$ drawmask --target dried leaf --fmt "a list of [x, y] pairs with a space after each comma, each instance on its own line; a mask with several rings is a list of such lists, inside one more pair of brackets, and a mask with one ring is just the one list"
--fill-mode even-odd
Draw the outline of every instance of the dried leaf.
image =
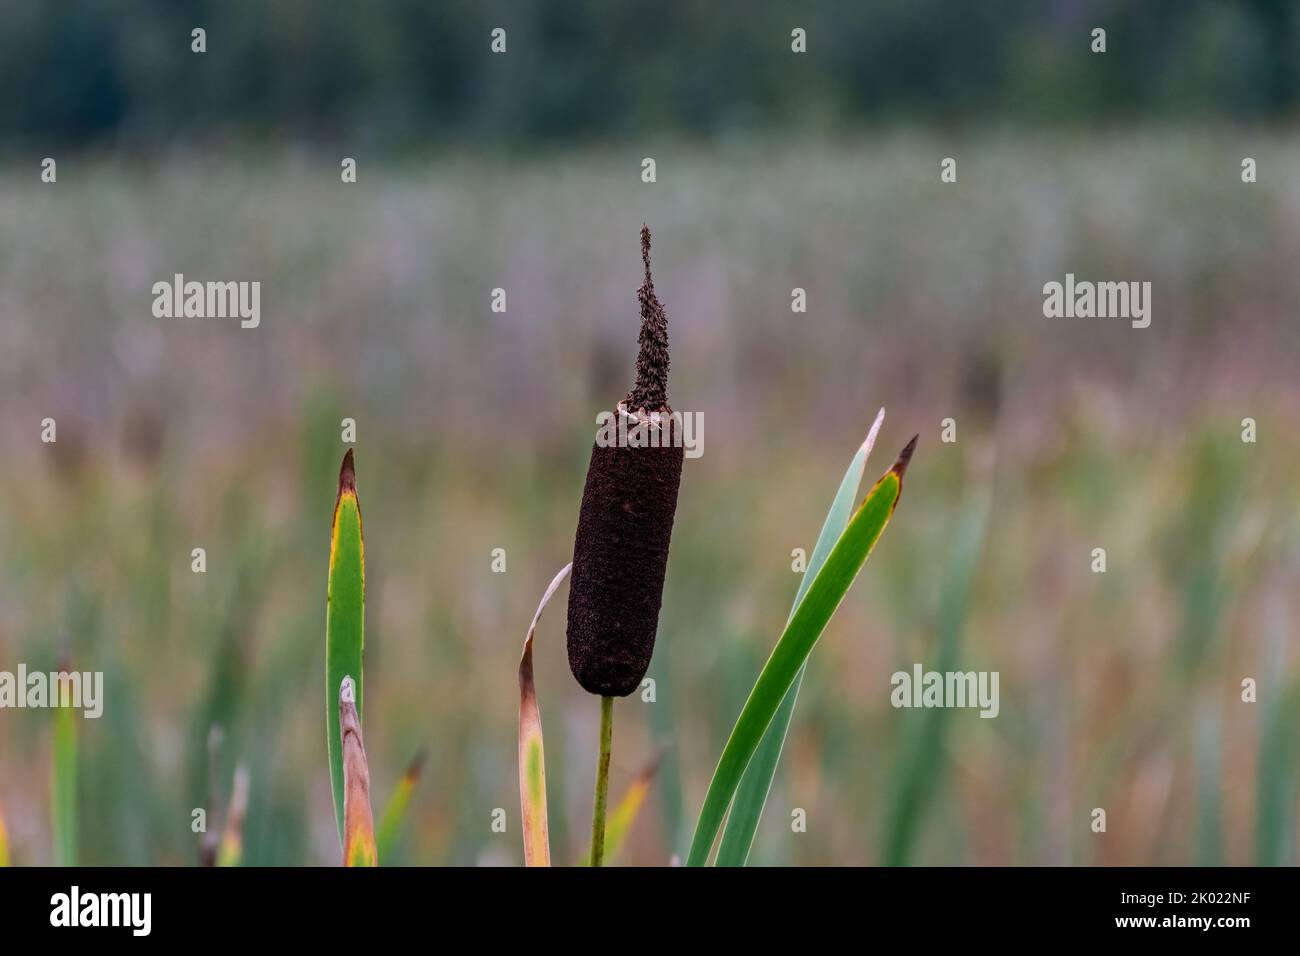
[[525, 860], [525, 866], [550, 866], [550, 857], [545, 778], [545, 764], [542, 728], [535, 687], [533, 665], [533, 644], [535, 631], [543, 611], [558, 588], [570, 572], [572, 565], [567, 564], [554, 578], [543, 595], [527, 632], [519, 667], [520, 702], [518, 759]]
[[377, 866], [378, 862], [370, 797], [370, 780], [360, 721], [356, 706], [356, 689], [352, 676], [345, 676], [341, 683], [339, 697], [339, 721], [343, 755], [344, 793], [344, 826], [343, 861], [345, 866]]

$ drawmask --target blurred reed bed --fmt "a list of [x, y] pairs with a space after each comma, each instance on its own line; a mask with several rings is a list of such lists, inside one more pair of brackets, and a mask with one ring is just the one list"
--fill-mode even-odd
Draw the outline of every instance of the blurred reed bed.
[[[998, 131], [954, 141], [918, 133], [798, 145], [743, 142], [661, 149], [659, 184], [642, 186], [636, 156], [613, 149], [521, 159], [453, 154], [364, 162], [357, 187], [340, 187], [332, 156], [238, 152], [125, 160], [85, 155], [44, 192], [26, 170], [0, 176], [0, 440], [19, 480], [0, 511], [0, 666], [52, 669], [66, 644], [81, 669], [104, 670], [105, 716], [76, 724], [77, 861], [85, 863], [194, 863], [199, 854], [190, 816], [248, 768], [241, 863], [336, 863], [339, 849], [320, 729], [322, 563], [344, 416], [357, 419], [367, 505], [367, 753], [379, 811], [419, 748], [427, 753], [393, 862], [519, 864], [516, 687], [519, 629], [569, 548], [594, 414], [627, 381], [632, 289], [608, 224], [652, 222], [675, 238], [656, 258], [656, 278], [673, 291], [675, 389], [706, 417], [705, 456], [687, 462], [654, 660], [657, 700], [622, 710], [610, 794], [623, 794], [662, 748], [660, 766], [619, 862], [661, 864], [685, 855], [710, 773], [798, 588], [790, 550], [811, 547], [845, 457], [883, 403], [899, 433], [921, 432], [926, 454], [907, 475], [906, 527], [864, 571], [810, 663], [750, 863], [1059, 863], [1296, 862], [1299, 552], [1297, 326], [1282, 320], [1300, 295], [1300, 187], [1269, 174], [1247, 188], [1236, 177], [1244, 137], [1265, 172], [1295, 164], [1296, 138], [1257, 130], [1208, 129], [1032, 136]], [[558, 862], [583, 858], [595, 720], [556, 654], [535, 662], [546, 703], [551, 852]], [[9, 710], [0, 717], [0, 802], [13, 863], [53, 862], [53, 715]], [[1069, 271], [1151, 280], [1157, 292], [1151, 330], [1042, 319], [1040, 285]], [[263, 281], [263, 328], [153, 320], [148, 286], [173, 274]], [[1001, 716], [892, 710], [888, 675], [915, 661], [936, 665], [1001, 671]], [[959, 157], [959, 183], [940, 188], [937, 158]], [[1088, 811], [1107, 807], [1108, 834], [1089, 833]], [[39, 444], [39, 421], [58, 418], [58, 444]], [[792, 287], [808, 289], [809, 314], [790, 313]], [[1240, 679], [1258, 679], [1259, 703], [1240, 703]], [[807, 809], [808, 833], [790, 833], [790, 808]], [[937, 440], [946, 415], [959, 421], [955, 446]], [[508, 289], [507, 313], [488, 311], [491, 288]], [[1259, 442], [1240, 442], [1242, 417], [1258, 420]], [[205, 744], [214, 724], [226, 735], [215, 762]], [[191, 548], [207, 549], [207, 573], [190, 572]], [[1108, 548], [1107, 574], [1088, 569], [1096, 546]], [[507, 573], [490, 572], [493, 547], [507, 549]], [[490, 829], [495, 807], [509, 811], [505, 835]]]

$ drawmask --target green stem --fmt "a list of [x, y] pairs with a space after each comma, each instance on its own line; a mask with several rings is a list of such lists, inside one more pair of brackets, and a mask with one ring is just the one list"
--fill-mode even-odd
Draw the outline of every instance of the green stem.
[[612, 721], [613, 697], [603, 696], [601, 700], [601, 722], [599, 752], [596, 778], [592, 825], [591, 855], [590, 864], [593, 868], [603, 866], [605, 843], [605, 831], [612, 738]]

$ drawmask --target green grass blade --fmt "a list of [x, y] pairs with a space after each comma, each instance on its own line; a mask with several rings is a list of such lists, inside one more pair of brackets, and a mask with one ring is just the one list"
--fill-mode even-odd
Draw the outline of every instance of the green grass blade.
[[1255, 861], [1256, 866], [1279, 866], [1292, 864], [1289, 848], [1293, 841], [1291, 809], [1294, 805], [1294, 721], [1300, 697], [1300, 688], [1290, 688], [1281, 675], [1286, 673], [1287, 622], [1284, 613], [1272, 614], [1265, 649], [1265, 671], [1259, 687], [1260, 714], [1256, 780]]
[[850, 587], [890, 519], [901, 492], [902, 477], [915, 446], [916, 438], [904, 449], [895, 465], [874, 485], [840, 537], [787, 626], [759, 676], [725, 746], [704, 800], [687, 860], [687, 866], [705, 865], [741, 778], [794, 679]]
[[571, 571], [572, 564], [566, 564], [555, 576], [542, 596], [527, 633], [518, 671], [520, 699], [518, 745], [518, 763], [525, 858], [525, 866], [550, 866], [549, 831], [546, 791], [545, 761], [541, 720], [534, 679], [533, 658], [534, 635], [542, 614], [555, 592]]
[[[77, 734], [73, 706], [59, 706], [55, 699], [52, 777], [51, 786], [51, 807], [54, 865], [59, 866], [75, 866], [77, 862]], [[63, 682], [66, 678], [60, 677], [58, 694], [61, 698], [64, 693]], [[71, 666], [63, 665], [60, 671], [69, 671]]]
[[355, 682], [355, 705], [359, 721], [363, 720], [364, 551], [360, 509], [356, 491], [353, 454], [350, 448], [343, 458], [332, 528], [327, 595], [326, 695], [327, 737], [333, 801], [339, 838], [342, 847], [344, 835], [344, 772], [338, 694], [344, 677], [351, 675]]
[[396, 843], [396, 839], [401, 829], [411, 798], [418, 783], [425, 757], [422, 750], [411, 762], [398, 783], [383, 812], [376, 837], [376, 842], [379, 860], [388, 859]]
[[[947, 765], [946, 751], [948, 722], [951, 711], [944, 708], [928, 708], [917, 712], [906, 728], [900, 746], [899, 763], [893, 775], [896, 784], [882, 842], [886, 865], [906, 865], [915, 844], [923, 818], [940, 787]], [[967, 506], [955, 536], [952, 557], [942, 586], [938, 624], [939, 640], [938, 657], [934, 669], [941, 673], [959, 670], [962, 642], [971, 586], [983, 544], [989, 504], [983, 499], [977, 499]]]
[[[608, 817], [606, 828], [604, 858], [605, 865], [612, 865], [643, 805], [661, 765], [664, 754], [662, 749], [650, 763], [638, 772]], [[589, 845], [579, 865], [590, 866], [591, 850]]]
[[[747, 860], [781, 755], [807, 664], [799, 669], [792, 687], [788, 691], [743, 776], [729, 812], [716, 860], [717, 866], [743, 866]], [[885, 415], [882, 408], [849, 466], [829, 510], [796, 594], [787, 622], [792, 618], [809, 587], [850, 520], [867, 460]]]

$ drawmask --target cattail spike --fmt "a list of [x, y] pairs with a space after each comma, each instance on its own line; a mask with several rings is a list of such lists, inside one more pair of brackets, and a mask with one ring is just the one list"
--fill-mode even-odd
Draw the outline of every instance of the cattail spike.
[[[601, 697], [628, 696], [638, 688], [651, 662], [684, 457], [682, 444], [669, 425], [652, 447], [597, 441], [593, 448], [579, 513], [568, 608], [567, 649], [571, 669], [582, 688]], [[638, 294], [641, 316], [636, 385], [622, 403], [628, 413], [669, 413], [666, 390], [669, 364], [666, 316], [654, 290], [650, 267], [650, 232], [643, 224], [641, 238], [645, 275]]]
[[642, 253], [645, 271], [643, 281], [638, 291], [640, 307], [641, 326], [638, 339], [639, 351], [636, 366], [636, 384], [625, 400], [628, 410], [634, 412], [642, 410], [658, 411], [667, 409], [667, 382], [670, 362], [666, 314], [655, 292], [650, 264], [650, 232], [644, 223], [641, 230]]

